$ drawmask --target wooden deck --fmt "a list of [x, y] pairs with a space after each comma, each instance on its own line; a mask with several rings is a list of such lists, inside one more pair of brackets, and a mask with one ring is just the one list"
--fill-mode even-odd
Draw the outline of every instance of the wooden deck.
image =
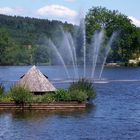
[[13, 102], [10, 103], [0, 103], [0, 110], [70, 110], [81, 109], [85, 109], [86, 107], [86, 103], [68, 102], [64, 102], [54, 103], [40, 103], [24, 104], [25, 105], [20, 104], [16, 104]]

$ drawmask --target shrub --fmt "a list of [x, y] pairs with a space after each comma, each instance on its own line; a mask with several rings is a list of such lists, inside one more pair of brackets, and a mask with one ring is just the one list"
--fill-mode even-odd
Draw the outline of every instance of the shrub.
[[71, 97], [70, 94], [67, 90], [61, 89], [57, 91], [56, 90], [55, 96], [55, 100], [58, 101], [71, 101]]
[[32, 95], [29, 90], [23, 87], [19, 86], [13, 86], [10, 91], [11, 93], [11, 95], [13, 99], [17, 104], [21, 104], [30, 103], [32, 102]]
[[12, 97], [9, 95], [0, 95], [0, 102], [11, 102], [12, 101]]
[[69, 91], [71, 92], [77, 90], [75, 91], [79, 90], [77, 91], [84, 91], [82, 92], [87, 94], [87, 100], [94, 99], [96, 96], [96, 94], [92, 83], [87, 80], [83, 79], [79, 80], [79, 81], [74, 83], [69, 87]]
[[32, 102], [35, 103], [41, 103], [42, 101], [42, 99], [43, 95], [33, 95], [32, 98]]
[[78, 101], [79, 102], [86, 101], [88, 97], [86, 92], [85, 91], [77, 90], [73, 90], [70, 92], [71, 100], [74, 101]]
[[55, 98], [53, 93], [48, 94], [50, 93], [46, 93], [46, 94], [42, 96], [42, 102], [45, 103], [51, 103], [55, 101]]
[[4, 87], [2, 83], [0, 83], [0, 95], [3, 95], [4, 93], [5, 88]]

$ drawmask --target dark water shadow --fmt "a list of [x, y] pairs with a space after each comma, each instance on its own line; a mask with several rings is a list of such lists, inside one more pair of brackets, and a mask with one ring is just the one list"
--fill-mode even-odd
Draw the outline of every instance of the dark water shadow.
[[0, 116], [3, 115], [5, 115], [10, 114], [12, 119], [16, 119], [21, 120], [19, 119], [28, 120], [36, 120], [45, 118], [49, 118], [53, 116], [55, 116], [63, 118], [68, 117], [72, 117], [77, 118], [82, 117], [86, 116], [85, 117], [92, 112], [95, 112], [96, 110], [96, 106], [92, 104], [93, 105], [89, 104], [88, 104], [85, 109], [81, 109], [69, 110], [55, 110], [51, 111], [45, 110], [0, 110]]

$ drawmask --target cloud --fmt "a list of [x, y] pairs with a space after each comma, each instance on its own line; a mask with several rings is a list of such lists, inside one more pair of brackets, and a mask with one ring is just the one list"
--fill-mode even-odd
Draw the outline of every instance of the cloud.
[[16, 8], [6, 7], [0, 7], [0, 14], [13, 15], [21, 15], [22, 14], [24, 10], [20, 8]]
[[133, 24], [137, 26], [138, 27], [140, 27], [140, 20], [139, 20], [132, 16], [129, 16], [129, 19], [131, 19]]
[[0, 14], [10, 14], [14, 13], [14, 9], [9, 7], [3, 7], [1, 8], [0, 9]]
[[46, 6], [41, 8], [37, 10], [37, 14], [39, 17], [43, 17], [53, 20], [60, 20], [64, 22], [67, 21], [67, 22], [75, 24], [75, 21], [77, 14], [78, 16], [77, 12], [64, 6], [60, 5], [48, 5]]
[[66, 7], [59, 5], [50, 5], [43, 7], [37, 10], [38, 15], [43, 16], [52, 16], [63, 17], [67, 17], [67, 16], [71, 17], [75, 17], [77, 15], [76, 11], [70, 9]]

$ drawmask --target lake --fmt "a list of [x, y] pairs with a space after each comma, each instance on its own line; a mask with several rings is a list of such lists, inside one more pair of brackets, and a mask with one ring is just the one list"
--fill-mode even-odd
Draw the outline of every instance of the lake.
[[[0, 111], [0, 140], [64, 140], [122, 140], [120, 139], [126, 140], [130, 139], [139, 140], [140, 138], [140, 74], [140, 68], [105, 68], [103, 73], [102, 78], [107, 80], [107, 82], [99, 83], [94, 84], [97, 94], [97, 98], [93, 101], [93, 105], [88, 106], [86, 110], [82, 111], [64, 112], [57, 112], [35, 111], [27, 111], [23, 112], [19, 111]], [[3, 82], [7, 90], [16, 81], [30, 68], [30, 66], [12, 67], [0, 67], [0, 81]], [[66, 75], [62, 67], [54, 66], [40, 66], [39, 68], [42, 72], [48, 76], [50, 80], [57, 80], [62, 78], [66, 79]], [[58, 88], [67, 88], [68, 85], [64, 84], [54, 84]], [[71, 76], [73, 72], [72, 68], [68, 68]], [[131, 81], [132, 80], [137, 80], [137, 82]], [[87, 70], [88, 75], [90, 70]], [[112, 82], [111, 80], [117, 80]]]

